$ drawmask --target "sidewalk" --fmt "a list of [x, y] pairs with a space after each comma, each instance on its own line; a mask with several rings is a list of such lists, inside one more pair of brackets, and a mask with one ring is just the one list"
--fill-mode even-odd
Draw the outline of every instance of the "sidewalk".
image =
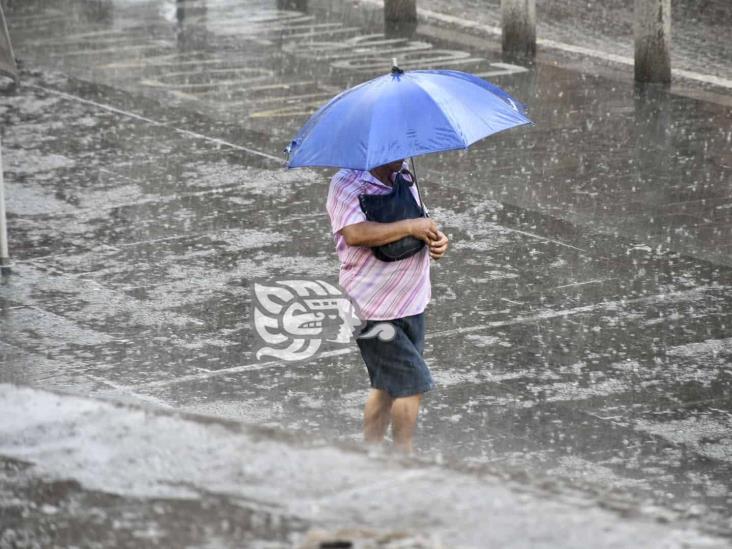
[[731, 535], [732, 421], [732, 206], [729, 107], [655, 89], [638, 90], [614, 73], [540, 62], [535, 68], [502, 64], [492, 46], [482, 51], [447, 27], [419, 29], [412, 38], [384, 38], [378, 12], [350, 3], [311, 2], [309, 13], [277, 11], [266, 1], [187, 2], [181, 15], [164, 2], [50, 3], [28, 0], [7, 13], [18, 56], [24, 60], [23, 86], [15, 96], [0, 96], [0, 112], [13, 274], [0, 283], [0, 381], [244, 421], [339, 442], [358, 439], [367, 378], [354, 347], [330, 349], [314, 360], [298, 363], [256, 360], [257, 342], [249, 324], [252, 280], [318, 278], [335, 284], [338, 267], [324, 209], [329, 172], [282, 169], [280, 149], [313, 108], [345, 87], [382, 71], [381, 64], [397, 54], [406, 65], [448, 66], [488, 75], [527, 103], [537, 127], [488, 139], [470, 150], [418, 160], [428, 206], [452, 240], [449, 258], [434, 266], [426, 355], [440, 389], [427, 397], [417, 443], [423, 457], [443, 462], [446, 476], [464, 468], [551, 487], [558, 495], [579, 491], [597, 501], [624, 501], [627, 508], [711, 535]]
[[351, 542], [353, 547], [459, 548], [468, 547], [659, 548], [727, 547], [723, 540], [658, 524], [631, 514], [620, 521], [614, 511], [600, 509], [581, 497], [551, 496], [492, 478], [465, 475], [427, 464], [410, 465], [380, 457], [223, 421], [172, 414], [0, 384], [0, 487], [5, 495], [0, 506], [0, 547], [64, 547], [75, 546], [134, 547], [321, 547], [320, 542]]

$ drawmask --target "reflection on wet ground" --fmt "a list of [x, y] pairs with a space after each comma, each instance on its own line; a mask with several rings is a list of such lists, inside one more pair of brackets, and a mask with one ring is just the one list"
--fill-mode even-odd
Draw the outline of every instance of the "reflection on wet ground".
[[256, 278], [314, 277], [336, 283], [337, 265], [324, 208], [328, 171], [281, 169], [281, 147], [315, 107], [345, 87], [378, 74], [395, 55], [404, 67], [450, 67], [483, 74], [527, 102], [536, 126], [487, 139], [468, 151], [419, 159], [418, 167], [433, 214], [453, 240], [449, 258], [433, 266], [433, 302], [429, 310], [427, 355], [440, 388], [428, 397], [418, 441], [424, 452], [460, 465], [543, 478], [600, 493], [614, 492], [643, 507], [730, 533], [731, 405], [730, 392], [732, 250], [731, 129], [729, 108], [558, 66], [523, 67], [502, 63], [494, 47], [475, 51], [427, 28], [407, 37], [384, 36], [379, 12], [362, 6], [309, 2], [308, 12], [278, 10], [275, 2], [230, 0], [218, 2], [22, 2], [7, 10], [11, 33], [26, 69], [21, 93], [0, 99], [4, 165], [15, 275], [0, 285], [0, 379], [109, 395], [349, 439], [357, 437], [367, 378], [355, 349], [332, 348], [318, 359], [295, 364], [257, 361], [255, 337], [249, 326], [250, 282]]

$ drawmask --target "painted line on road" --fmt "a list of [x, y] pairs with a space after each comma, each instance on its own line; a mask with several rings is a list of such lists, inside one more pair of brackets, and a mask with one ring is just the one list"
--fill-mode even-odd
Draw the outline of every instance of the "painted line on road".
[[[279, 360], [262, 362], [243, 365], [207, 372], [182, 376], [169, 380], [164, 380], [128, 386], [125, 388], [129, 390], [163, 387], [191, 381], [199, 381], [228, 374], [232, 374], [243, 372], [255, 371], [271, 367], [292, 366], [297, 362]], [[352, 353], [356, 351], [357, 347], [348, 347], [315, 355], [312, 359], [328, 358]]]
[[570, 309], [545, 311], [531, 316], [519, 317], [505, 321], [496, 321], [473, 326], [435, 332], [426, 335], [426, 339], [430, 339], [475, 332], [489, 329], [506, 327], [518, 324], [530, 323], [587, 313], [599, 310], [632, 304], [652, 303], [661, 302], [675, 298], [680, 298], [713, 290], [727, 289], [727, 286], [702, 286], [688, 290], [651, 295], [633, 299], [627, 299], [602, 302]]
[[[48, 54], [51, 57], [82, 56], [109, 54], [118, 54], [121, 52], [141, 52], [145, 50], [159, 50], [162, 46], [158, 44], [141, 44], [139, 45], [127, 45], [123, 47], [111, 47], [100, 49], [86, 49], [66, 51], [53, 51]], [[174, 44], [163, 44], [168, 47], [173, 48]]]
[[[100, 206], [88, 206], [77, 209], [73, 214], [77, 217], [89, 213], [94, 215], [100, 212], [150, 204], [164, 204], [175, 200], [221, 194], [241, 189], [241, 184], [235, 183], [196, 191], [184, 192], [174, 192], [170, 194], [153, 196], [131, 201], [108, 204]], [[173, 236], [144, 240], [119, 242], [115, 246], [107, 245], [115, 251], [120, 251], [119, 248], [164, 241], [226, 232], [219, 229], [205, 232], [179, 234]], [[104, 172], [121, 177], [137, 185], [142, 182], [105, 168], [100, 168], [100, 172]], [[55, 253], [44, 256], [33, 257], [26, 261], [32, 261], [43, 258], [68, 255], [65, 253], [59, 254]], [[48, 217], [66, 217], [70, 215], [66, 210], [61, 212], [48, 214]], [[315, 216], [328, 215], [324, 212], [310, 215]], [[298, 218], [297, 217], [289, 217], [290, 220]], [[302, 218], [305, 214], [298, 216]]]
[[551, 288], [552, 289], [558, 289], [570, 287], [574, 287], [592, 284], [596, 284], [605, 282], [606, 281], [613, 280], [616, 278], [609, 278], [607, 279], [597, 279], [586, 281], [562, 285]]
[[145, 122], [155, 126], [167, 128], [181, 134], [238, 150], [276, 162], [281, 165], [286, 165], [286, 160], [261, 151], [229, 142], [219, 138], [212, 137], [166, 124], [132, 112], [123, 110], [106, 104], [100, 103], [71, 94], [42, 86], [31, 84], [25, 84], [25, 87], [34, 88], [63, 97], [67, 99], [90, 105], [103, 110]]
[[542, 236], [512, 228], [511, 227], [501, 226], [503, 230], [504, 229], [540, 240], [554, 243], [558, 245], [573, 249], [587, 254], [587, 250], [581, 249], [563, 242], [552, 239], [547, 238]]
[[[84, 376], [91, 380], [105, 385], [111, 388], [118, 393], [117, 395], [111, 394], [108, 396], [118, 396], [121, 394], [133, 399], [160, 407], [170, 409], [174, 408], [172, 405], [160, 399], [148, 395], [144, 395], [136, 393], [127, 386], [118, 384], [96, 375], [85, 373]], [[101, 393], [95, 392], [94, 396], [104, 398], [105, 394]]]
[[[567, 317], [609, 308], [615, 308], [632, 304], [661, 302], [670, 299], [681, 298], [710, 291], [728, 290], [728, 286], [702, 286], [688, 290], [676, 292], [651, 295], [633, 299], [608, 301], [574, 308], [556, 311], [545, 311], [535, 315], [520, 317], [505, 321], [498, 321], [472, 326], [434, 332], [425, 335], [428, 340], [528, 323], [533, 323], [563, 317]], [[273, 360], [265, 362], [254, 363], [178, 377], [174, 379], [139, 384], [125, 387], [130, 391], [143, 389], [167, 387], [181, 383], [201, 381], [223, 375], [260, 370], [273, 367], [293, 366], [294, 362], [281, 360]], [[325, 358], [340, 356], [356, 352], [358, 347], [353, 346], [316, 355], [312, 358], [316, 360]]]
[[[590, 48], [569, 44], [551, 39], [537, 38], [537, 45], [552, 49], [573, 53], [626, 65], [635, 66], [633, 58]], [[459, 17], [424, 9], [418, 7], [418, 15], [424, 19], [436, 21], [468, 29], [473, 29], [497, 36], [502, 36], [502, 31], [500, 27], [483, 24]], [[684, 69], [672, 69], [672, 74], [681, 77], [725, 88], [732, 89], [732, 80], [714, 75], [705, 74]], [[383, 6], [383, 0], [361, 0], [362, 3]]]

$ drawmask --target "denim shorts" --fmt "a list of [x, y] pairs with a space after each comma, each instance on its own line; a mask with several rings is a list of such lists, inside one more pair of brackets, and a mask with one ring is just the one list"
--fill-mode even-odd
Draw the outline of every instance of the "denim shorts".
[[[358, 331], [356, 340], [368, 371], [372, 387], [386, 391], [391, 397], [396, 398], [419, 394], [433, 389], [435, 385], [428, 367], [423, 358], [425, 329], [424, 324], [424, 312], [420, 314], [392, 320], [370, 320]], [[394, 328], [394, 338], [385, 341], [377, 337], [362, 338], [378, 323], [390, 323]]]

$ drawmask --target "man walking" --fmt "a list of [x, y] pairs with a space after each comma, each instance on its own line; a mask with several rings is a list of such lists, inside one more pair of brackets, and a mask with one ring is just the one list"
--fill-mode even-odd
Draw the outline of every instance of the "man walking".
[[[385, 194], [390, 192], [396, 173], [403, 169], [403, 159], [366, 171], [342, 169], [331, 180], [327, 205], [340, 264], [339, 283], [357, 309], [360, 318], [367, 322], [360, 332], [364, 333], [380, 322], [388, 322], [394, 327], [395, 335], [389, 342], [377, 338], [357, 338], [357, 342], [368, 371], [372, 389], [366, 403], [364, 417], [364, 440], [369, 443], [381, 443], [390, 424], [395, 447], [407, 453], [412, 452], [412, 441], [422, 394], [435, 386], [423, 357], [424, 343], [424, 311], [431, 296], [429, 270], [431, 258], [440, 259], [447, 250], [448, 239], [437, 227], [432, 219], [425, 217], [388, 223], [369, 222], [360, 207], [359, 194]], [[406, 236], [413, 236], [428, 244], [414, 255], [397, 261], [385, 262], [377, 259], [370, 248], [397, 241]], [[412, 194], [417, 198], [413, 185]]]

